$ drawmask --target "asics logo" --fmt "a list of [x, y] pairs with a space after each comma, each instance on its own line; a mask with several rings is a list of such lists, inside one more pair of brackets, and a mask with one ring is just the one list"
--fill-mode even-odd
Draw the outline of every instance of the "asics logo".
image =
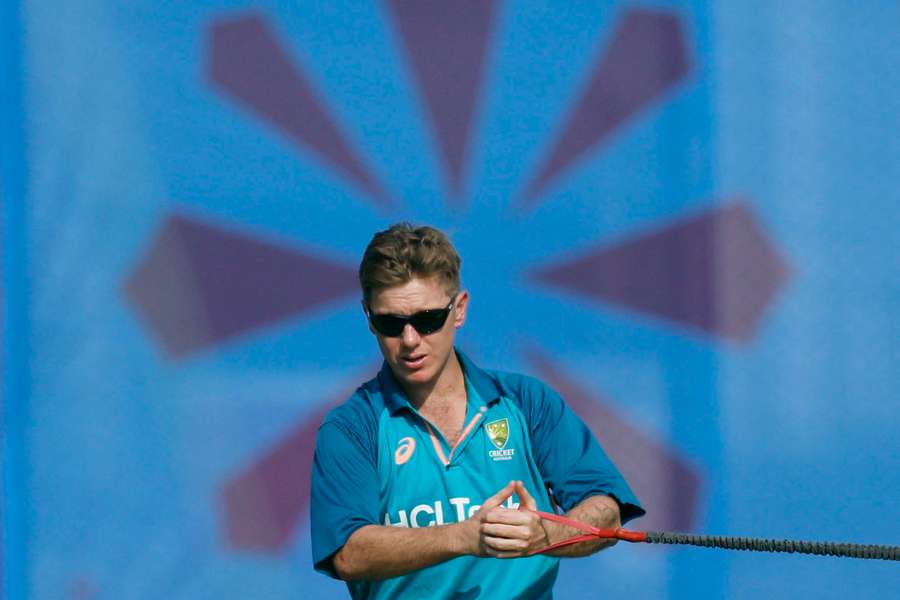
[[414, 438], [408, 436], [401, 439], [395, 452], [395, 463], [398, 465], [402, 465], [409, 461], [412, 456], [415, 449], [416, 443]]

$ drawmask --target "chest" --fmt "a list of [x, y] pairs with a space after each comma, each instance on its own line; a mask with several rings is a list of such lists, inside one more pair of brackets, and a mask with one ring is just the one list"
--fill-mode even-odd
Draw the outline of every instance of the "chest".
[[454, 405], [437, 406], [430, 409], [420, 411], [421, 417], [437, 430], [443, 437], [450, 447], [455, 447], [460, 440], [462, 432], [465, 426], [466, 410], [465, 400]]
[[[384, 524], [417, 527], [455, 522], [469, 518], [484, 499], [492, 495], [512, 479], [522, 480], [535, 497], [545, 492], [545, 486], [533, 458], [530, 441], [524, 423], [518, 416], [494, 409], [489, 412], [477, 411], [462, 428], [453, 446], [430, 434], [421, 416], [407, 413], [385, 423], [381, 433], [378, 467], [380, 476], [381, 520]], [[442, 422], [459, 431], [459, 419], [450, 419]], [[511, 508], [518, 499], [510, 498]]]

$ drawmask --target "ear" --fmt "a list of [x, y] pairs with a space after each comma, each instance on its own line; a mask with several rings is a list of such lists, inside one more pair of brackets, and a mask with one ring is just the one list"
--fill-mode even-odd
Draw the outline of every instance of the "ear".
[[454, 327], [459, 328], [463, 325], [466, 319], [469, 297], [467, 290], [461, 290], [457, 296], [457, 299], [453, 309]]

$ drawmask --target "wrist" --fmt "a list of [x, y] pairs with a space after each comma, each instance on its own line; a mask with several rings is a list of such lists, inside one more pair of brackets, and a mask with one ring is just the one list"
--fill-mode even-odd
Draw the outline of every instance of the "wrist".
[[570, 537], [570, 528], [569, 528], [562, 524], [547, 520], [543, 520], [541, 524], [544, 529], [548, 541], [548, 545], [553, 544]]
[[449, 545], [448, 549], [455, 557], [474, 554], [477, 554], [477, 530], [474, 536], [472, 534], [469, 520], [448, 525], [447, 539], [449, 540]]

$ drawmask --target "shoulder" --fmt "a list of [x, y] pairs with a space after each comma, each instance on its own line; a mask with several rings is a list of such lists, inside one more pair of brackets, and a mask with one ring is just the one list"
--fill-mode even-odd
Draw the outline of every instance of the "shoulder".
[[549, 413], [556, 413], [562, 411], [565, 405], [561, 396], [551, 387], [539, 379], [535, 377], [519, 373], [494, 370], [487, 370], [483, 372], [494, 381], [502, 396], [513, 402], [528, 418], [539, 418]]
[[548, 393], [553, 393], [553, 390], [546, 384], [535, 377], [519, 373], [494, 370], [486, 370], [485, 373], [496, 382], [498, 388], [504, 391], [507, 396], [528, 399]]
[[345, 401], [331, 410], [325, 417], [318, 430], [318, 446], [333, 440], [344, 438], [349, 438], [357, 444], [374, 448], [377, 439], [378, 417], [384, 409], [384, 403], [380, 390], [377, 378], [373, 378], [362, 385]]
[[555, 420], [561, 416], [565, 406], [561, 396], [549, 386], [537, 378], [519, 373], [499, 370], [480, 368], [462, 353], [458, 353], [467, 375], [478, 392], [486, 400], [499, 396], [514, 404], [532, 424], [545, 421], [549, 418]]

